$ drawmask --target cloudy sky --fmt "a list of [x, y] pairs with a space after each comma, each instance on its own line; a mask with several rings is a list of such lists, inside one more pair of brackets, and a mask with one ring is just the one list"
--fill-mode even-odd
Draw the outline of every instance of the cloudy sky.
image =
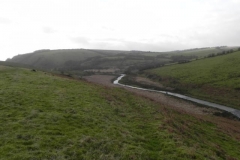
[[240, 46], [240, 0], [0, 0], [0, 60], [4, 60], [18, 54], [28, 53], [40, 49], [55, 49], [78, 48], [132, 50], [163, 51], [191, 48], [217, 46], [221, 45], [236, 46]]

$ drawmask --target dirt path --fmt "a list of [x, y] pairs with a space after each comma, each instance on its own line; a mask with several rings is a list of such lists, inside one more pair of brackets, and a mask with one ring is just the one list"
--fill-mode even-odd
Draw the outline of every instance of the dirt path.
[[84, 77], [87, 81], [99, 84], [106, 86], [113, 87], [121, 87], [132, 92], [141, 96], [145, 97], [169, 107], [186, 112], [188, 113], [201, 115], [206, 114], [211, 114], [215, 112], [219, 112], [219, 110], [212, 108], [200, 107], [197, 105], [193, 103], [189, 102], [179, 99], [169, 96], [159, 93], [151, 92], [147, 91], [139, 90], [134, 89], [120, 86], [112, 84], [112, 79], [116, 78], [114, 76], [106, 75], [91, 75], [93, 76], [88, 76]]

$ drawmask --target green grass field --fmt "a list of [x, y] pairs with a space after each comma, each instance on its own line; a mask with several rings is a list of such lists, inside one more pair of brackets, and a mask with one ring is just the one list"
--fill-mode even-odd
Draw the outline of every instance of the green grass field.
[[[235, 159], [239, 159], [240, 137], [238, 129], [240, 125], [239, 121], [227, 120], [228, 124], [223, 130], [224, 125], [220, 125], [209, 121], [214, 119], [218, 122], [225, 121], [224, 118], [209, 116], [196, 117], [175, 111], [146, 99], [132, 94], [120, 88], [108, 88], [92, 84], [84, 81], [72, 79], [38, 71], [36, 72], [26, 69], [15, 68], [0, 66], [0, 159], [20, 160], [41, 159], [55, 159], [59, 160], [72, 159], [137, 159]], [[232, 123], [236, 128], [233, 133], [229, 127]]]
[[169, 86], [173, 87], [182, 92], [196, 97], [219, 103], [234, 107], [240, 109], [240, 52], [235, 52], [230, 54], [219, 56], [213, 58], [209, 58], [196, 61], [190, 63], [173, 65], [146, 71], [147, 74], [152, 74], [157, 75], [156, 79], [157, 79], [162, 83]]
[[32, 67], [31, 66], [19, 63], [4, 61], [0, 61], [0, 65], [5, 66], [14, 67], [27, 68], [32, 69]]

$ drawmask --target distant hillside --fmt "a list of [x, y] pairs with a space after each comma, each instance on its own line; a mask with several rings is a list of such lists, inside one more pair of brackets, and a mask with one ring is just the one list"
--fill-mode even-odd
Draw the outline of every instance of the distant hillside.
[[209, 56], [211, 54], [220, 54], [224, 52], [228, 52], [235, 51], [239, 49], [239, 47], [232, 47], [224, 46], [220, 46], [218, 47], [214, 47], [200, 48], [186, 49], [188, 50], [176, 51], [172, 52], [171, 56], [172, 55], [175, 56], [181, 54], [179, 55], [190, 56], [198, 56], [198, 58], [201, 58]]
[[12, 58], [7, 61], [20, 63], [25, 64], [26, 64], [37, 67], [47, 69], [54, 69], [63, 66], [66, 62], [71, 61], [82, 61], [92, 57], [101, 56], [101, 54], [99, 53], [83, 49], [71, 49], [67, 50], [42, 50], [36, 51], [32, 53], [19, 55]]
[[37, 68], [54, 71], [70, 72], [76, 74], [87, 70], [89, 72], [93, 71], [95, 72], [99, 70], [102, 71], [106, 71], [106, 69], [112, 70], [114, 74], [114, 72], [122, 73], [123, 72], [132, 73], [136, 73], [143, 70], [147, 69], [154, 68], [170, 63], [177, 63], [183, 61], [189, 61], [194, 59], [201, 58], [206, 56], [224, 52], [232, 50], [237, 48], [225, 47], [216, 47], [212, 48], [203, 48], [187, 50], [170, 52], [161, 52], [139, 51], [134, 50], [134, 51], [105, 50], [89, 49], [75, 49], [53, 50], [39, 50], [32, 53], [24, 54], [16, 56], [11, 59], [8, 59], [8, 62], [13, 62], [22, 64], [26, 64]]
[[103, 87], [80, 80], [72, 79], [38, 71], [9, 67], [0, 65], [0, 136], [1, 134], [0, 143], [0, 159], [54, 159], [61, 160], [98, 159], [102, 160], [107, 159], [111, 160], [116, 159], [136, 159], [220, 159], [240, 159], [240, 154], [239, 150], [240, 146], [240, 122], [210, 115], [206, 115], [196, 116], [172, 110], [169, 106], [164, 106], [139, 96], [135, 95], [120, 88], [113, 88]]
[[157, 68], [158, 69], [148, 70], [144, 72], [149, 76], [148, 77], [152, 78], [168, 86], [172, 87], [181, 92], [203, 99], [205, 99], [230, 106], [240, 109], [240, 52], [235, 52], [228, 54], [224, 55], [220, 55], [215, 57], [203, 59], [183, 64], [179, 64]]
[[161, 55], [161, 52], [156, 53], [156, 52], [132, 51], [105, 50], [87, 49], [74, 49], [70, 50], [64, 49], [66, 50], [42, 50], [36, 51], [32, 53], [24, 54], [16, 56], [11, 59], [8, 59], [8, 62], [15, 62], [23, 64], [27, 64], [35, 67], [49, 70], [70, 71], [82, 71], [92, 69], [96, 70], [97, 69], [117, 69], [123, 71], [130, 67], [134, 66], [138, 68], [144, 67], [150, 65], [154, 65], [156, 66], [163, 63], [171, 61], [171, 58], [157, 57], [157, 58], [153, 56], [157, 55]]

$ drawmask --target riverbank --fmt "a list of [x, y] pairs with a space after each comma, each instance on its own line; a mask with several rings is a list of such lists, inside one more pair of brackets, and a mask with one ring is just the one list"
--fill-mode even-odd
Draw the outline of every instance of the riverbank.
[[133, 88], [124, 87], [126, 86], [122, 85], [123, 86], [113, 84], [112, 81], [113, 78], [117, 79], [116, 78], [115, 76], [105, 75], [93, 75], [84, 77], [87, 81], [97, 84], [106, 86], [107, 87], [123, 87], [127, 90], [139, 96], [144, 97], [153, 101], [160, 104], [173, 109], [190, 114], [197, 115], [205, 115], [222, 114], [222, 111], [219, 110], [214, 108], [206, 107], [201, 107], [201, 106], [191, 102], [176, 98], [175, 98], [171, 96], [160, 93], [147, 91], [143, 90], [137, 90]]
[[240, 118], [240, 110], [229, 107], [222, 105], [198, 99], [183, 95], [176, 93], [174, 93], [166, 91], [162, 91], [149, 89], [137, 87], [123, 84], [119, 83], [119, 81], [127, 75], [123, 74], [117, 78], [113, 83], [113, 84], [122, 86], [134, 89], [147, 91], [161, 93], [172, 96], [182, 99], [197, 103], [203, 105], [204, 105], [215, 108], [225, 111], [226, 111], [232, 114], [238, 118], [239, 120]]

